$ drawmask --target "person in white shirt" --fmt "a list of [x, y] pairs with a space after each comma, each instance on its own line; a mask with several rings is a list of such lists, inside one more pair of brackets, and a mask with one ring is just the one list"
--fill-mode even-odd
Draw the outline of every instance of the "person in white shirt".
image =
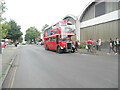
[[102, 43], [100, 38], [98, 41], [98, 50], [101, 51], [101, 47]]

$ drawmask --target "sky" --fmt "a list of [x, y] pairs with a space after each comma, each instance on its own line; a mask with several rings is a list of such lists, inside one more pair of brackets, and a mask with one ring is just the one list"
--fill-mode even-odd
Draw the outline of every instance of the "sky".
[[22, 26], [21, 27], [21, 30], [24, 34], [25, 36], [25, 32], [29, 27], [34, 26], [40, 31], [45, 24], [51, 25], [57, 23], [57, 22], [62, 20], [65, 16], [71, 14], [75, 16], [79, 16], [80, 14], [86, 6], [91, 0], [5, 0], [6, 4], [7, 10], [4, 14], [3, 16], [6, 17], [8, 21], [11, 19], [16, 21], [18, 25]]

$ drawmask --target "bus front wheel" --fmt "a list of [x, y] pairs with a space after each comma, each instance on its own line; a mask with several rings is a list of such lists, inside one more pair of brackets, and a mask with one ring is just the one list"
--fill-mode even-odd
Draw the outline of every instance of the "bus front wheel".
[[76, 52], [75, 51], [75, 48], [72, 48], [71, 54], [72, 53]]
[[61, 54], [62, 52], [61, 48], [59, 46], [57, 49], [57, 53]]

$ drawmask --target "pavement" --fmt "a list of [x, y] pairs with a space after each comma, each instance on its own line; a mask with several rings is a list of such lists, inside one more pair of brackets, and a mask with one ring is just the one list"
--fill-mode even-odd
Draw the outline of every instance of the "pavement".
[[101, 51], [93, 50], [92, 54], [91, 52], [87, 52], [87, 50], [85, 49], [78, 49], [77, 53], [82, 54], [97, 55], [102, 56], [117, 56], [119, 55], [111, 51], [111, 53], [109, 53], [109, 48], [107, 49], [101, 49]]
[[[2, 55], [0, 53], [0, 79], [1, 77], [2, 75]], [[0, 80], [0, 87], [2, 84], [2, 80], [1, 78]], [[0, 88], [1, 90], [1, 86]]]
[[0, 68], [0, 87], [2, 87], [2, 84], [4, 80], [7, 75], [7, 73], [8, 73], [11, 66], [10, 64], [13, 60], [13, 59], [17, 53], [17, 48], [20, 46], [16, 47], [13, 45], [7, 45], [6, 48], [2, 48], [2, 54], [0, 54], [0, 58], [1, 56], [0, 61], [0, 65], [1, 63]]

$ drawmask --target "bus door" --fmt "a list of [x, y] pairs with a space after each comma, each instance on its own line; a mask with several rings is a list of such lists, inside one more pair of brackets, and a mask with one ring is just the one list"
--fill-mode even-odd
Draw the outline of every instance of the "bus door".
[[56, 44], [58, 44], [59, 38], [58, 34], [57, 36], [56, 34]]
[[49, 38], [48, 46], [51, 51], [52, 43], [52, 38]]

